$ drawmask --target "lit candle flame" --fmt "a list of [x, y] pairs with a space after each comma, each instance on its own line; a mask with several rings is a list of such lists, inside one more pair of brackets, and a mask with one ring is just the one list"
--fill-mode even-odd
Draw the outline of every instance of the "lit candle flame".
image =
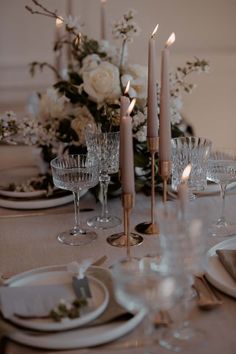
[[175, 42], [175, 33], [173, 32], [168, 39], [166, 43], [166, 46], [164, 47], [169, 47], [171, 45]]
[[159, 25], [160, 24], [157, 24], [153, 31], [152, 36], [151, 34], [151, 38], [153, 38], [157, 32]]
[[56, 25], [58, 28], [61, 27], [64, 21], [62, 17], [58, 17], [57, 19], [56, 17]]
[[192, 166], [191, 164], [188, 164], [185, 168], [182, 174], [181, 181], [183, 182], [187, 182], [187, 181], [189, 177], [191, 172]]
[[127, 84], [125, 89], [124, 94], [127, 94], [130, 88], [130, 79]]
[[127, 115], [130, 115], [135, 105], [136, 101], [135, 97], [131, 102], [129, 106], [127, 111]]

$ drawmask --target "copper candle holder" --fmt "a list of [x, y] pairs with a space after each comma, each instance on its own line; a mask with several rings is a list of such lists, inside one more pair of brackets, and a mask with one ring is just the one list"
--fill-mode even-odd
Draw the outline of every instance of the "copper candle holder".
[[159, 170], [160, 170], [160, 174], [162, 178], [163, 182], [163, 202], [165, 203], [167, 200], [167, 183], [171, 175], [172, 163], [169, 159], [168, 161], [160, 161]]
[[139, 224], [135, 227], [135, 230], [141, 233], [149, 235], [158, 235], [159, 233], [159, 226], [156, 220], [157, 210], [156, 212], [155, 199], [155, 155], [158, 150], [159, 140], [158, 136], [153, 138], [149, 137], [147, 140], [148, 145], [148, 149], [151, 155], [151, 222], [143, 222]]
[[130, 214], [133, 207], [133, 194], [131, 193], [126, 193], [122, 195], [122, 201], [124, 216], [124, 232], [112, 235], [107, 238], [107, 241], [110, 245], [118, 247], [126, 247], [127, 249], [127, 256], [130, 257], [130, 247], [136, 245], [141, 244], [143, 241], [143, 237], [140, 235], [132, 233], [130, 233]]

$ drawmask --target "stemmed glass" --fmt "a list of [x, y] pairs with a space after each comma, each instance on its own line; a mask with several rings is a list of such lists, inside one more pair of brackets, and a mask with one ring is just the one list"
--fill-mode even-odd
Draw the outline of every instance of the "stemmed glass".
[[215, 183], [219, 184], [221, 192], [222, 203], [221, 204], [221, 212], [220, 216], [216, 222], [211, 226], [209, 230], [211, 235], [221, 237], [230, 236], [236, 234], [236, 224], [232, 224], [226, 220], [225, 215], [225, 205], [226, 189], [229, 184], [236, 181], [236, 151], [229, 149], [219, 149], [219, 150], [212, 152], [208, 162], [207, 179]]
[[53, 181], [56, 187], [63, 189], [68, 190], [73, 192], [74, 200], [75, 224], [72, 229], [60, 233], [57, 237], [59, 241], [65, 244], [75, 246], [83, 245], [89, 243], [97, 237], [96, 233], [82, 228], [80, 225], [79, 209], [80, 195], [80, 190], [94, 187], [98, 183], [99, 171], [99, 164], [92, 156], [82, 155], [69, 155], [55, 158], [50, 163], [52, 171]]
[[[156, 333], [154, 337], [154, 323], [155, 317], [160, 310], [168, 310], [179, 298], [181, 291], [174, 277], [169, 275], [156, 265], [154, 259], [147, 264], [145, 257], [143, 258], [131, 258], [125, 259], [114, 265], [112, 269], [112, 274], [114, 282], [115, 294], [118, 302], [133, 314], [143, 310], [146, 315], [146, 321], [144, 321], [144, 338], [142, 338], [143, 342], [148, 346], [153, 344], [153, 341], [157, 343]], [[148, 347], [148, 353], [150, 354], [150, 351]]]
[[107, 200], [108, 186], [110, 182], [110, 174], [117, 173], [119, 169], [119, 152], [120, 132], [94, 132], [87, 130], [85, 134], [88, 153], [96, 155], [99, 161], [100, 165], [100, 169], [99, 178], [101, 194], [101, 202], [102, 206], [101, 215], [93, 217], [87, 221], [88, 225], [97, 229], [106, 229], [114, 227], [121, 224], [121, 219], [117, 217], [109, 214]]
[[194, 282], [194, 276], [203, 274], [204, 269], [204, 265], [206, 250], [206, 236], [204, 233], [207, 227], [207, 220], [203, 217], [206, 213], [204, 208], [196, 200], [195, 203], [189, 203], [184, 220], [182, 217], [177, 203], [168, 203], [162, 207], [159, 207], [160, 237], [161, 248], [163, 255], [163, 267], [167, 268], [169, 273], [174, 275], [183, 290], [183, 295], [175, 309], [175, 313], [178, 314], [176, 321], [171, 331], [163, 332], [163, 338], [159, 341], [164, 347], [174, 350], [181, 347], [181, 343], [185, 343], [190, 340], [200, 340], [203, 336], [202, 332], [191, 325], [189, 318], [189, 314], [194, 294], [191, 288]]

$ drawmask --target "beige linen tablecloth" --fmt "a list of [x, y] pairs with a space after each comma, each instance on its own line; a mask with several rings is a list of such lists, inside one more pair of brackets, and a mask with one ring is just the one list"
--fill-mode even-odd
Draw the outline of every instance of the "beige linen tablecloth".
[[[99, 237], [89, 245], [74, 247], [60, 244], [56, 238], [57, 233], [73, 225], [73, 204], [65, 206], [46, 210], [35, 210], [30, 212], [0, 209], [0, 272], [5, 276], [10, 276], [37, 267], [69, 263], [91, 257], [95, 260], [105, 254], [109, 257], [105, 266], [109, 266], [126, 255], [125, 249], [110, 246], [106, 241], [106, 236], [123, 230], [123, 225], [104, 231], [97, 231]], [[194, 306], [191, 316], [195, 327], [199, 328], [204, 332], [205, 340], [197, 345], [189, 343], [182, 351], [183, 354], [195, 353], [210, 354], [236, 354], [236, 337], [235, 333], [236, 323], [236, 299], [220, 294], [224, 302], [219, 308], [206, 312], [201, 311]], [[143, 195], [137, 195], [134, 209], [131, 215], [131, 221], [132, 229], [138, 222], [149, 221], [150, 209], [150, 198]], [[131, 333], [113, 343], [102, 347], [59, 352], [68, 354], [83, 353], [117, 353], [115, 346], [119, 345], [137, 337], [138, 328]], [[159, 238], [155, 236], [144, 236], [144, 242], [139, 246], [132, 247], [132, 255], [139, 256], [154, 252], [159, 252]], [[38, 350], [33, 348], [29, 348], [9, 341], [6, 347], [5, 354], [13, 354], [56, 353], [57, 351]], [[196, 202], [207, 209], [208, 217], [216, 216], [219, 206], [219, 196], [199, 198]], [[89, 193], [81, 199], [81, 208], [91, 207], [96, 209], [91, 212], [81, 213], [82, 222], [85, 223], [87, 218], [96, 214], [100, 209], [100, 204], [96, 205], [93, 197]], [[109, 201], [109, 207], [112, 214], [122, 217], [122, 208], [120, 198]], [[236, 195], [227, 196], [227, 212], [231, 218], [236, 215], [236, 208], [232, 208], [236, 203]], [[122, 348], [122, 353], [144, 353], [144, 348]], [[157, 346], [153, 352], [163, 354], [168, 352], [166, 350]], [[214, 243], [220, 240], [209, 240], [209, 247]], [[19, 216], [25, 213], [25, 217]]]

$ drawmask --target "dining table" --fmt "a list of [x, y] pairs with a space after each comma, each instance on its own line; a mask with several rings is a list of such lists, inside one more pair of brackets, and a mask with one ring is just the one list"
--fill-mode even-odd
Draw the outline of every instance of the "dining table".
[[[91, 259], [95, 261], [101, 257], [106, 256], [106, 260], [102, 266], [108, 269], [118, 261], [126, 257], [126, 247], [113, 247], [106, 241], [109, 235], [124, 231], [122, 202], [121, 197], [117, 196], [108, 200], [109, 212], [121, 218], [121, 225], [111, 229], [101, 230], [96, 230], [97, 239], [86, 245], [80, 246], [71, 246], [60, 243], [57, 239], [58, 233], [72, 226], [74, 216], [73, 202], [64, 205], [46, 208], [27, 210], [0, 207], [0, 272], [3, 280], [10, 279], [17, 274], [41, 267], [60, 266], [75, 261], [80, 262], [86, 259]], [[203, 334], [203, 339], [198, 342], [189, 340], [183, 343], [181, 351], [184, 354], [232, 354], [236, 353], [236, 297], [228, 295], [217, 288], [213, 288], [222, 300], [222, 304], [210, 310], [202, 310], [194, 303], [189, 317], [194, 327], [200, 329]], [[22, 344], [8, 338], [4, 341], [4, 354], [34, 354], [38, 353], [47, 354], [63, 353], [68, 354], [100, 354], [104, 353], [114, 354], [119, 352], [126, 353], [145, 353], [145, 347], [139, 340], [142, 323], [115, 340], [96, 346], [68, 349], [63, 348], [54, 350], [45, 348], [37, 348], [26, 343]], [[130, 215], [130, 228], [132, 233], [138, 223], [145, 221], [150, 221], [151, 197], [142, 193], [137, 193], [135, 197], [135, 203]], [[160, 235], [143, 235], [143, 243], [131, 247], [131, 255], [135, 257], [142, 257], [151, 253], [161, 256]], [[220, 202], [219, 191], [208, 193], [199, 194], [192, 203], [198, 203], [206, 212], [207, 218], [214, 219], [219, 212]], [[87, 219], [98, 214], [102, 207], [89, 190], [81, 199], [80, 204], [81, 211], [80, 215], [82, 224], [85, 225]], [[232, 219], [236, 217], [236, 191], [232, 189], [227, 194], [227, 200], [226, 207], [227, 217]], [[206, 235], [208, 250], [223, 239], [211, 237]], [[167, 354], [168, 350], [155, 343], [151, 345], [154, 353]], [[158, 207], [162, 202], [161, 195], [156, 195], [157, 210], [156, 215], [158, 222]]]

